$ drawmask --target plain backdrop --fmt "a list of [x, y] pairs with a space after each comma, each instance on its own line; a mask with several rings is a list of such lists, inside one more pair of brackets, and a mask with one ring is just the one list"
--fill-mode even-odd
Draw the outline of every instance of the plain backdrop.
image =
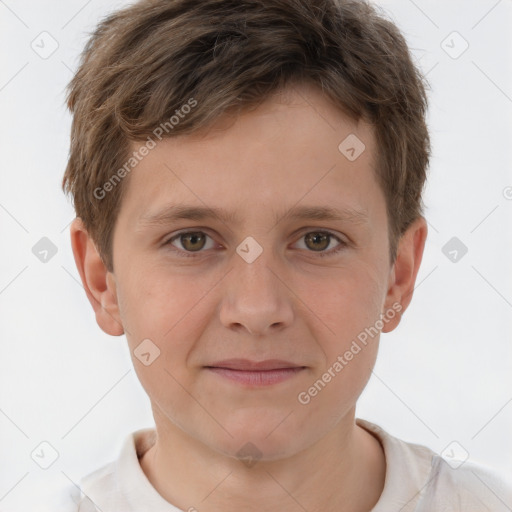
[[[425, 195], [429, 234], [413, 300], [396, 331], [381, 336], [380, 355], [373, 375], [359, 402], [357, 416], [377, 423], [393, 435], [443, 453], [448, 445], [501, 472], [511, 471], [512, 449], [512, 272], [512, 128], [512, 0], [467, 1], [387, 0], [377, 2], [402, 29], [417, 62], [431, 83], [429, 116], [433, 153]], [[149, 402], [137, 380], [124, 337], [109, 337], [99, 329], [75, 268], [69, 240], [69, 224], [75, 216], [71, 204], [59, 189], [68, 154], [71, 117], [65, 107], [65, 87], [73, 74], [88, 34], [103, 16], [127, 2], [90, 0], [46, 1], [0, 0], [0, 38], [2, 60], [0, 70], [0, 222], [1, 226], [0, 277], [0, 510], [35, 510], [28, 505], [50, 493], [55, 486], [77, 483], [81, 477], [117, 457], [124, 438], [134, 430], [153, 425]], [[37, 258], [37, 248], [45, 236], [54, 247], [46, 263]], [[57, 458], [47, 470], [40, 467], [42, 458], [49, 462]]]

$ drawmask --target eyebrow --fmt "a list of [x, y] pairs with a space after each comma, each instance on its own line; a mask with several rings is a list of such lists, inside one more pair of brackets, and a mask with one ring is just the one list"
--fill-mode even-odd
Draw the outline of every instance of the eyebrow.
[[[137, 222], [137, 230], [149, 227], [166, 225], [175, 221], [185, 219], [198, 221], [216, 218], [222, 222], [228, 224], [240, 224], [240, 219], [235, 212], [228, 211], [222, 208], [179, 204], [172, 204], [155, 213], [146, 213], [140, 216]], [[354, 224], [364, 224], [368, 222], [368, 216], [366, 211], [362, 210], [358, 210], [350, 207], [338, 208], [319, 206], [302, 206], [292, 208], [282, 215], [274, 214], [274, 220], [276, 224], [284, 219], [312, 220], [327, 221], [342, 221]]]

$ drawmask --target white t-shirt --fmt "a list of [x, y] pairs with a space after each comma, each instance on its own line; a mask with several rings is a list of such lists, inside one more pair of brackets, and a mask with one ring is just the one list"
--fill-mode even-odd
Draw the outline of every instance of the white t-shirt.
[[[365, 420], [356, 419], [357, 424], [374, 435], [382, 444], [386, 460], [386, 472], [384, 488], [379, 500], [371, 512], [510, 512], [512, 508], [512, 484], [489, 469], [468, 461], [458, 466], [453, 460], [447, 461], [425, 446], [406, 442], [392, 436], [376, 425]], [[129, 435], [125, 441], [118, 459], [100, 468], [82, 479], [80, 485], [82, 492], [75, 490], [72, 500], [78, 504], [65, 512], [183, 512], [163, 498], [150, 483], [139, 464], [139, 458], [154, 443], [155, 429], [141, 429]]]

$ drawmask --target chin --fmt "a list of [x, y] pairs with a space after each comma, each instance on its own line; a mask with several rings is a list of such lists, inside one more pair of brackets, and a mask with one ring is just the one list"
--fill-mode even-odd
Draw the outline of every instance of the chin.
[[257, 414], [245, 415], [231, 422], [225, 422], [226, 430], [234, 437], [223, 436], [218, 450], [229, 456], [241, 459], [245, 457], [270, 461], [288, 457], [300, 451], [306, 447], [307, 443], [304, 432], [296, 425], [290, 424], [288, 415], [291, 411], [287, 411], [281, 414]]

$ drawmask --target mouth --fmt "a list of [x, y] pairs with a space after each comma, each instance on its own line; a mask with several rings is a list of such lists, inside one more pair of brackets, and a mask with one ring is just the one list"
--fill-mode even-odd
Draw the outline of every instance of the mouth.
[[231, 359], [217, 362], [211, 365], [205, 366], [205, 369], [225, 379], [251, 387], [266, 386], [276, 384], [290, 379], [307, 368], [288, 361], [278, 360], [266, 360], [257, 362], [245, 359]]

